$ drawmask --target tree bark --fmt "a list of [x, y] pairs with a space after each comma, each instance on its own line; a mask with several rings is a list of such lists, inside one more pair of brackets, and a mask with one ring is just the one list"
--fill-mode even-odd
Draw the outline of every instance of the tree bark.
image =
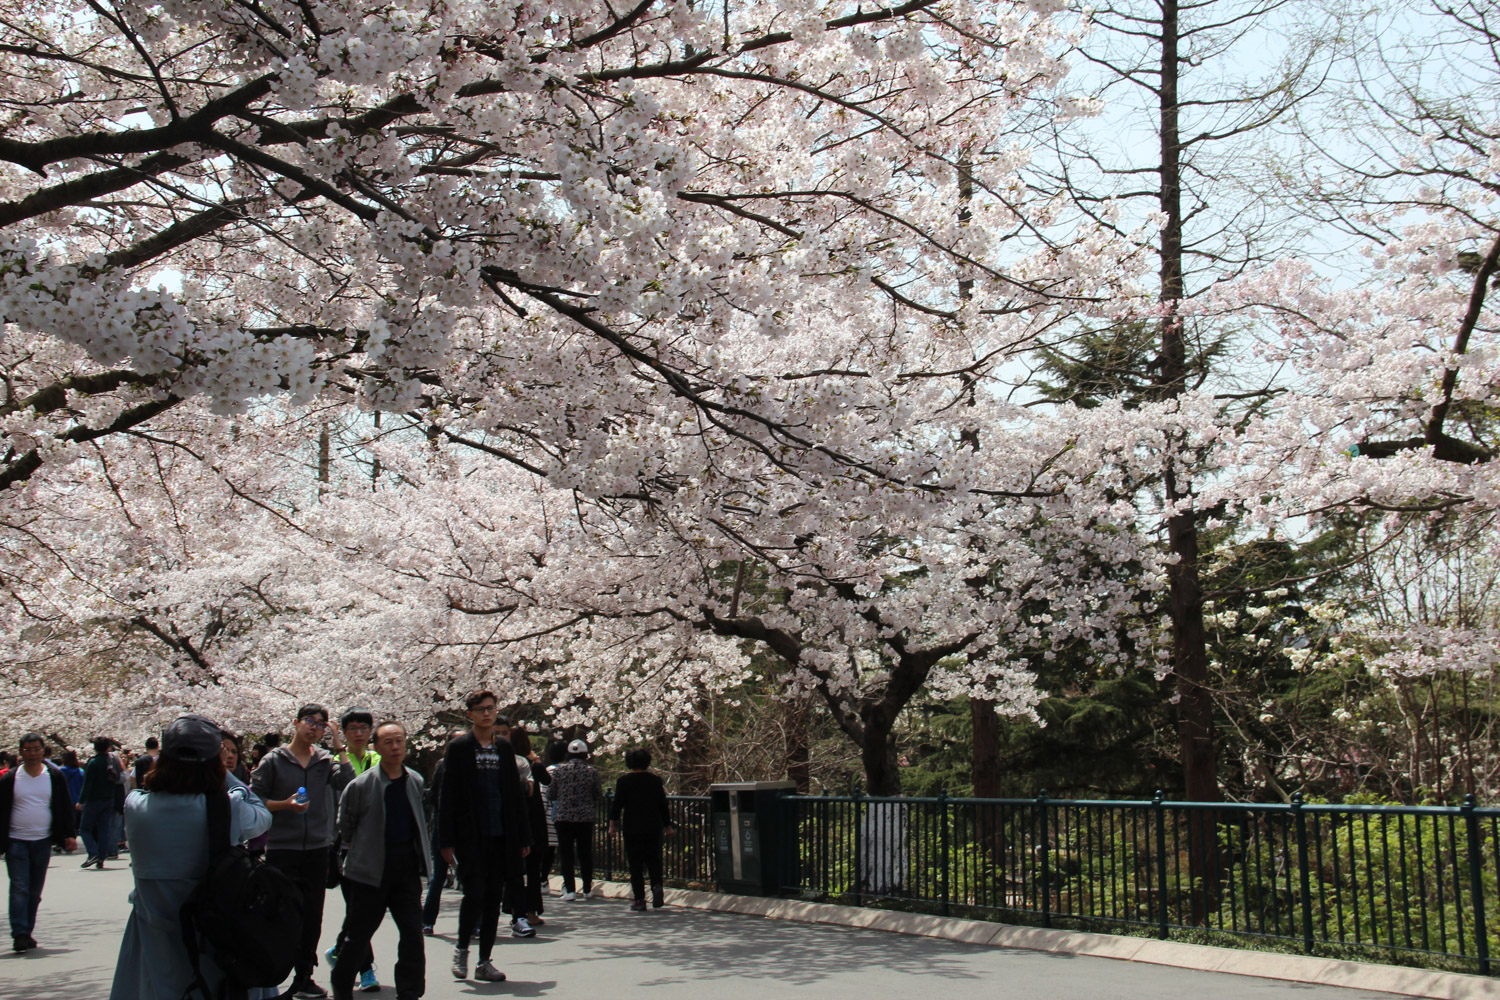
[[971, 774], [974, 798], [999, 798], [1001, 790], [1001, 779], [999, 759], [999, 721], [993, 700], [975, 698], [970, 700], [971, 720], [973, 737]]
[[795, 783], [798, 794], [805, 795], [810, 793], [811, 787], [810, 753], [810, 739], [808, 731], [808, 701], [799, 698], [785, 703], [783, 719], [784, 731], [784, 760], [786, 777]]

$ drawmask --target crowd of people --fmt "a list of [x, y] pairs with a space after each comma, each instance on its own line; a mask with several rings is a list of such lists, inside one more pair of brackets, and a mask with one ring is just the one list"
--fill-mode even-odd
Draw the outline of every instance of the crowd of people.
[[[85, 766], [65, 747], [49, 760], [47, 742], [38, 732], [21, 738], [19, 759], [0, 769], [0, 839], [10, 880], [9, 913], [14, 952], [37, 948], [34, 935], [46, 872], [54, 851], [74, 852], [82, 837], [86, 868], [99, 868], [128, 845], [134, 888], [110, 994], [111, 1000], [178, 1000], [196, 989], [215, 997], [231, 975], [200, 951], [191, 924], [184, 933], [184, 907], [200, 893], [219, 849], [239, 844], [292, 883], [298, 918], [290, 982], [250, 988], [249, 1000], [286, 997], [314, 1000], [331, 995], [315, 979], [326, 891], [341, 888], [345, 917], [327, 958], [332, 997], [380, 989], [371, 939], [388, 912], [399, 934], [393, 974], [397, 1000], [414, 1000], [426, 991], [425, 937], [435, 933], [445, 887], [461, 892], [451, 972], [455, 979], [503, 982], [494, 954], [503, 912], [512, 938], [533, 938], [541, 928], [552, 862], [561, 862], [562, 902], [588, 898], [593, 888], [593, 840], [603, 784], [584, 740], [554, 741], [539, 756], [528, 733], [500, 715], [497, 695], [482, 689], [464, 699], [469, 728], [452, 733], [429, 781], [410, 765], [406, 727], [358, 708], [345, 711], [335, 724], [326, 706], [310, 702], [296, 712], [289, 741], [262, 740], [247, 763], [240, 738], [200, 715], [181, 716], [132, 760], [113, 739], [99, 737]], [[629, 750], [609, 816], [609, 832], [622, 831], [632, 876], [632, 910], [647, 909], [647, 878], [654, 907], [663, 906], [662, 841], [672, 833], [664, 784], [650, 769], [649, 750]]]

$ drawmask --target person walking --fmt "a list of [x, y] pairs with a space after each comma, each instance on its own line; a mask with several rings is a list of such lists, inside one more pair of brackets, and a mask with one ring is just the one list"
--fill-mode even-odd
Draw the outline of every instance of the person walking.
[[559, 844], [554, 819], [554, 806], [551, 793], [551, 777], [555, 772], [556, 767], [566, 760], [566, 744], [561, 741], [554, 740], [546, 747], [544, 763], [541, 769], [548, 775], [548, 782], [541, 785], [539, 791], [546, 829], [546, 840], [540, 867], [543, 876], [541, 888], [545, 891], [549, 887], [551, 869], [558, 855]]
[[587, 744], [581, 739], [575, 739], [567, 745], [567, 760], [555, 768], [552, 775], [551, 793], [555, 826], [558, 837], [564, 887], [563, 901], [576, 901], [575, 862], [581, 869], [582, 895], [585, 899], [591, 894], [593, 878], [593, 833], [602, 792], [602, 783], [599, 773], [588, 761], [590, 755]]
[[76, 849], [75, 812], [63, 771], [45, 761], [45, 744], [40, 734], [30, 731], [19, 740], [20, 763], [0, 777], [0, 851], [4, 851], [9, 882], [9, 916], [14, 952], [21, 953], [39, 947], [33, 935], [53, 843], [60, 843], [69, 851]]
[[458, 937], [452, 968], [455, 979], [468, 979], [469, 945], [476, 934], [479, 940], [479, 961], [473, 970], [476, 981], [504, 982], [506, 975], [493, 965], [492, 954], [507, 879], [524, 872], [524, 859], [530, 850], [530, 830], [524, 795], [511, 747], [495, 734], [498, 706], [494, 693], [484, 689], [470, 694], [464, 702], [472, 730], [449, 743], [439, 805], [439, 833], [442, 855], [449, 864], [457, 863], [463, 880]]
[[82, 868], [96, 867], [102, 871], [106, 856], [114, 851], [118, 838], [114, 828], [115, 789], [120, 783], [111, 749], [113, 741], [106, 737], [96, 737], [93, 741], [94, 754], [84, 769], [84, 780], [78, 802], [80, 812], [78, 824], [86, 855]]
[[629, 772], [618, 779], [610, 812], [608, 833], [613, 836], [618, 829], [622, 831], [631, 880], [633, 900], [631, 911], [643, 911], [647, 908], [643, 870], [649, 870], [653, 908], [661, 908], [664, 904], [662, 851], [664, 837], [671, 837], [674, 831], [663, 780], [650, 771], [651, 755], [648, 749], [638, 748], [625, 752], [625, 762]]
[[61, 763], [59, 768], [66, 778], [70, 797], [76, 812], [79, 808], [79, 798], [81, 794], [84, 780], [84, 772], [80, 764], [76, 751], [67, 748], [61, 755]]
[[374, 732], [380, 763], [359, 776], [342, 792], [337, 826], [347, 848], [342, 883], [347, 906], [337, 959], [330, 976], [334, 1000], [352, 1000], [355, 970], [372, 968], [371, 938], [389, 910], [399, 934], [395, 979], [397, 1000], [416, 1000], [425, 992], [425, 955], [421, 919], [421, 878], [428, 870], [430, 843], [422, 806], [423, 778], [404, 765], [407, 750], [405, 729], [398, 722], [383, 722]]
[[146, 751], [135, 759], [132, 770], [132, 788], [144, 788], [144, 780], [150, 769], [154, 764], [160, 753], [160, 742], [155, 736], [146, 738], [144, 745]]
[[273, 816], [265, 857], [267, 862], [287, 874], [302, 892], [302, 938], [289, 995], [308, 1000], [321, 1000], [329, 994], [313, 980], [325, 900], [330, 850], [333, 840], [337, 794], [355, 777], [337, 730], [332, 731], [334, 754], [317, 745], [329, 728], [329, 716], [326, 707], [312, 702], [297, 711], [291, 743], [268, 751], [252, 774], [251, 786]]
[[[369, 747], [373, 736], [374, 718], [370, 710], [359, 708], [349, 708], [340, 716], [339, 729], [345, 743], [345, 753], [356, 777], [378, 766], [381, 758], [378, 752]], [[380, 987], [373, 963], [359, 973], [359, 989], [363, 992], [380, 992]], [[336, 961], [343, 941], [342, 934], [325, 953], [331, 969]], [[347, 908], [350, 904], [349, 890], [341, 879], [340, 888]], [[347, 848], [347, 842], [340, 847], [338, 863], [341, 871]]]
[[526, 858], [526, 869], [524, 889], [524, 905], [519, 912], [523, 914], [528, 927], [542, 926], [545, 922], [540, 915], [544, 912], [544, 891], [552, 853], [544, 846], [548, 841], [547, 809], [544, 803], [543, 792], [551, 780], [551, 773], [542, 759], [532, 748], [529, 733], [521, 726], [513, 726], [508, 739], [519, 758], [527, 760], [531, 784], [528, 795], [528, 804], [533, 850]]
[[[445, 757], [438, 760], [424, 793], [424, 803], [427, 809], [432, 848], [431, 857], [431, 871], [422, 913], [424, 935], [434, 935], [436, 921], [440, 911], [442, 890], [454, 879], [455, 868], [444, 859], [438, 834], [438, 809], [446, 761]], [[464, 734], [459, 730], [449, 734], [447, 745]]]
[[[527, 854], [521, 870], [507, 875], [502, 911], [511, 917], [510, 926], [512, 938], [532, 938], [537, 934], [528, 917], [527, 879], [535, 851]], [[496, 735], [511, 746], [526, 805], [526, 811], [531, 842], [536, 843], [535, 829], [530, 824], [532, 802], [536, 795], [536, 783], [533, 778], [530, 760], [512, 742], [515, 731], [508, 718], [499, 715], [496, 726]], [[521, 739], [526, 739], [523, 729]]]
[[[222, 737], [218, 725], [201, 715], [186, 715], [175, 720], [164, 733], [159, 758], [144, 780], [144, 788], [132, 791], [126, 801], [125, 828], [132, 847], [132, 908], [121, 943], [109, 1000], [176, 1000], [189, 994], [196, 977], [184, 940], [180, 914], [183, 906], [207, 873], [209, 865], [208, 809], [227, 809], [231, 842], [240, 844], [266, 831], [273, 821], [270, 811], [250, 789], [225, 774], [221, 757]], [[205, 955], [199, 962], [206, 983], [215, 997], [223, 987], [224, 973]]]

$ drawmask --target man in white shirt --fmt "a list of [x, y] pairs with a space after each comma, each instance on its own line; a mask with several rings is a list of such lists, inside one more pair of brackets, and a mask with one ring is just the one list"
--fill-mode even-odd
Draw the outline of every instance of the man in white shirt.
[[76, 849], [74, 810], [65, 777], [57, 767], [46, 764], [44, 739], [35, 732], [24, 735], [20, 742], [21, 764], [0, 778], [0, 849], [4, 850], [9, 881], [9, 914], [14, 952], [22, 953], [38, 946], [32, 936], [53, 842], [59, 840], [68, 851]]

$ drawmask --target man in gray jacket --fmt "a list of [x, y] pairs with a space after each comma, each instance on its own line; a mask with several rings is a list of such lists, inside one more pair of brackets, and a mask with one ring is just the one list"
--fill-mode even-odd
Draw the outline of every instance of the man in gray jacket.
[[381, 761], [350, 783], [341, 796], [337, 826], [347, 848], [343, 873], [346, 907], [337, 960], [330, 977], [334, 1000], [352, 1000], [356, 972], [373, 962], [370, 941], [388, 909], [400, 935], [394, 973], [397, 1000], [417, 1000], [425, 991], [425, 953], [422, 929], [421, 878], [427, 874], [430, 843], [422, 803], [423, 781], [419, 774], [403, 766], [407, 750], [405, 730], [400, 724], [389, 720], [376, 727], [374, 745]]
[[251, 788], [271, 812], [273, 820], [266, 848], [266, 862], [287, 874], [302, 891], [303, 936], [295, 966], [295, 978], [287, 995], [308, 1000], [320, 1000], [328, 995], [312, 978], [321, 931], [330, 849], [334, 836], [336, 793], [355, 778], [337, 730], [333, 730], [333, 755], [317, 744], [329, 730], [329, 715], [324, 705], [308, 704], [298, 710], [292, 742], [267, 752], [252, 775]]

